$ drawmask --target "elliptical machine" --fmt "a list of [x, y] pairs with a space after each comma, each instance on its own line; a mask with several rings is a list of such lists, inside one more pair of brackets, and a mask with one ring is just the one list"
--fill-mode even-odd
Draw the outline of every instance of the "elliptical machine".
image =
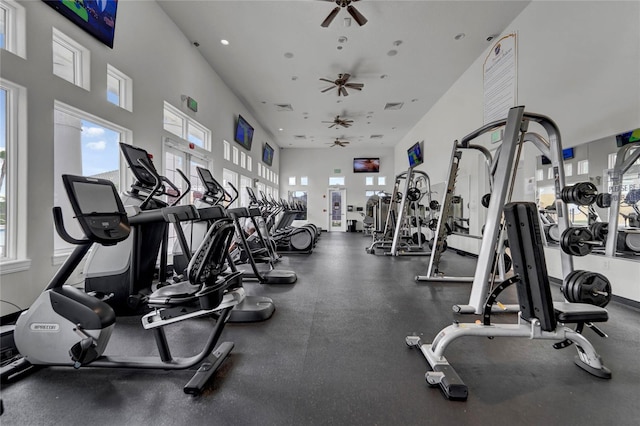
[[[1, 369], [2, 382], [15, 378], [35, 366], [72, 366], [77, 369], [86, 366], [109, 368], [160, 369], [167, 370], [185, 369], [202, 364], [184, 389], [185, 393], [199, 394], [234, 346], [231, 342], [222, 343], [214, 350], [233, 307], [244, 300], [243, 287], [234, 288], [237, 276], [220, 276], [234, 230], [231, 220], [222, 221], [210, 228], [206, 237], [196, 251], [187, 268], [188, 281], [159, 289], [149, 297], [149, 304], [156, 309], [142, 317], [142, 326], [153, 331], [159, 353], [158, 357], [128, 357], [103, 355], [115, 326], [116, 317], [113, 309], [102, 301], [74, 287], [63, 285], [94, 243], [102, 245], [115, 245], [125, 240], [130, 234], [130, 221], [113, 184], [109, 180], [63, 175], [63, 181], [77, 220], [86, 236], [80, 240], [71, 237], [65, 229], [60, 207], [53, 208], [56, 231], [66, 241], [77, 246], [33, 305], [19, 316], [14, 333], [15, 344], [23, 358]], [[188, 358], [172, 358], [163, 326], [203, 316], [216, 317], [216, 322], [201, 352]], [[144, 212], [138, 210], [132, 221], [159, 215], [156, 211]]]

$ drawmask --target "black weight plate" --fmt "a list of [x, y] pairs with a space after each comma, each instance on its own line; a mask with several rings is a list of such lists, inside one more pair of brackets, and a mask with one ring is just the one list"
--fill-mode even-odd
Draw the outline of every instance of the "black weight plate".
[[434, 231], [437, 229], [437, 225], [438, 221], [437, 219], [431, 219], [428, 224], [429, 229], [433, 231]]
[[486, 193], [481, 199], [481, 204], [486, 208], [488, 208], [490, 203], [491, 194], [490, 193]]
[[[414, 244], [419, 244], [420, 242], [424, 243], [427, 239], [424, 233], [420, 233], [414, 232], [411, 238]], [[421, 238], [421, 240], [419, 242], [419, 238]]]
[[575, 302], [574, 291], [574, 281], [577, 276], [586, 272], [582, 270], [576, 270], [569, 273], [565, 279], [563, 283], [563, 294], [566, 300], [570, 302]]
[[586, 283], [588, 283], [590, 279], [594, 276], [594, 273], [589, 271], [584, 271], [584, 273], [579, 275], [574, 278], [573, 288], [574, 298], [574, 303], [587, 303], [585, 294], [583, 294], [586, 287]]
[[418, 188], [412, 187], [407, 192], [407, 199], [411, 201], [418, 201], [422, 195], [420, 190]]
[[580, 299], [580, 286], [579, 284], [582, 279], [582, 277], [589, 273], [589, 271], [579, 270], [573, 277], [570, 284], [570, 297], [569, 301], [575, 303], [579, 303]]
[[611, 194], [607, 193], [601, 193], [596, 196], [596, 198], [595, 202], [598, 207], [603, 208], [609, 208], [611, 205]]
[[432, 200], [429, 205], [430, 209], [436, 211], [437, 211], [440, 209], [440, 205], [438, 201], [434, 200]]
[[590, 182], [581, 182], [574, 185], [573, 189], [573, 193], [574, 203], [582, 206], [590, 205], [594, 203], [598, 194], [596, 186]]
[[563, 187], [560, 194], [563, 201], [563, 202], [568, 203], [573, 203], [570, 192], [571, 192], [572, 188], [572, 187], [568, 186], [570, 187]]
[[581, 227], [573, 227], [571, 228], [567, 228], [563, 233], [561, 239], [561, 246], [565, 253], [575, 256], [584, 256], [588, 254], [593, 250], [590, 244], [584, 244], [588, 241], [593, 241], [593, 236], [587, 228]]
[[598, 273], [590, 272], [590, 273], [583, 275], [578, 282], [579, 296], [580, 303], [587, 303], [602, 307], [606, 306], [609, 302], [611, 298], [611, 286], [609, 280], [603, 275]]

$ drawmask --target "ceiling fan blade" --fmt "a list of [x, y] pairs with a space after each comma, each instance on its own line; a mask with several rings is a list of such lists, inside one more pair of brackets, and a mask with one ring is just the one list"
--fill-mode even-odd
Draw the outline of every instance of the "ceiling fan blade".
[[355, 89], [360, 90], [363, 88], [364, 84], [360, 83], [348, 83], [344, 85], [346, 87]]
[[343, 87], [339, 87], [339, 93], [342, 93], [343, 96], [348, 96], [348, 94], [345, 88]]
[[[321, 27], [328, 27], [337, 15], [340, 9], [340, 7], [335, 7], [325, 19], [321, 24]], [[357, 21], [356, 17], [353, 18]]]
[[336, 125], [336, 123], [333, 124], [327, 128], [334, 128]]
[[325, 89], [320, 92], [323, 93], [324, 93], [336, 87], [334, 86], [332, 87], [330, 87]]
[[323, 78], [321, 78], [318, 80], [328, 82], [334, 84], [336, 83], [334, 82], [336, 81]]
[[365, 25], [368, 21], [356, 8], [350, 5], [347, 8], [348, 13], [352, 16], [357, 23], [361, 26]]
[[346, 74], [341, 74], [341, 76], [340, 78], [342, 82], [342, 84], [344, 84], [348, 81], [351, 76], [349, 73], [344, 73]]

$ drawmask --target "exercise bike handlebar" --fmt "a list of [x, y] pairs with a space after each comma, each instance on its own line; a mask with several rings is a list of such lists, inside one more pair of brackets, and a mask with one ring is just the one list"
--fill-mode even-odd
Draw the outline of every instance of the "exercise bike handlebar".
[[55, 206], [52, 210], [54, 221], [56, 231], [61, 238], [66, 242], [75, 245], [91, 244], [90, 240], [86, 238], [82, 239], [77, 239], [71, 236], [67, 231], [64, 225], [64, 221], [62, 212], [62, 208]]

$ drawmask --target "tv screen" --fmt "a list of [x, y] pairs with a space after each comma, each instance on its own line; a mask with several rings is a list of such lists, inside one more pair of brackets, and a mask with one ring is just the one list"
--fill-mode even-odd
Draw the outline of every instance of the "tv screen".
[[380, 166], [380, 158], [354, 158], [353, 163], [353, 173], [378, 173]]
[[541, 157], [541, 164], [544, 165], [549, 165], [551, 164], [551, 160], [547, 157], [543, 155]]
[[251, 150], [254, 128], [250, 125], [247, 122], [240, 114], [237, 121], [234, 138], [238, 143], [248, 150]]
[[[121, 151], [130, 168], [131, 171], [136, 179], [138, 184], [149, 188], [153, 188], [157, 182], [152, 173], [158, 174], [156, 169], [147, 151], [141, 148], [123, 143], [119, 143]], [[153, 171], [150, 172], [143, 166], [139, 163], [142, 161]]]
[[563, 149], [562, 155], [563, 153], [563, 159], [565, 160], [574, 158], [574, 148], [565, 148], [567, 149]]
[[621, 147], [626, 145], [632, 143], [640, 141], [640, 128], [627, 132], [617, 135], [616, 136], [616, 143], [617, 147]]
[[267, 143], [264, 144], [263, 150], [262, 161], [269, 166], [272, 166], [274, 154], [274, 149]]
[[421, 142], [417, 142], [407, 150], [409, 165], [412, 168], [423, 163], [423, 141], [419, 141]]
[[119, 0], [42, 0], [47, 4], [77, 25], [85, 31], [109, 47], [113, 48], [117, 5]]

